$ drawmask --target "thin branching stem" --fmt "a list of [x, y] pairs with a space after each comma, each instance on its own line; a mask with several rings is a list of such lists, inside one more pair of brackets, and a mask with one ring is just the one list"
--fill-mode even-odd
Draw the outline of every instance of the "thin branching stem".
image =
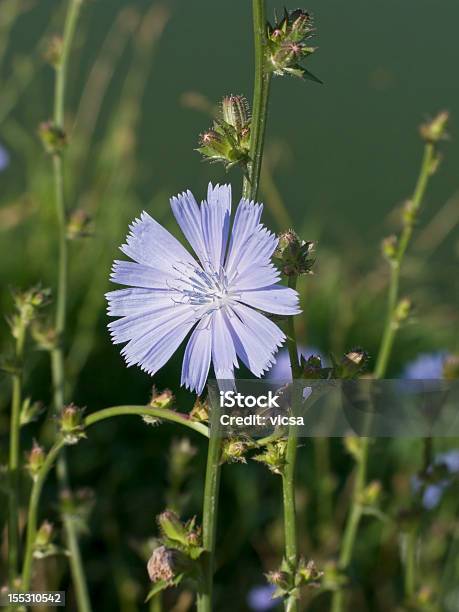
[[[57, 338], [57, 343], [51, 353], [51, 361], [54, 396], [54, 407], [56, 411], [62, 410], [65, 402], [65, 386], [64, 347], [66, 324], [68, 275], [68, 259], [65, 197], [64, 192], [63, 160], [62, 152], [53, 155], [53, 170], [56, 216], [58, 227], [58, 273], [56, 299], [55, 325]], [[64, 125], [64, 118], [67, 74], [68, 70], [68, 62], [73, 42], [82, 0], [70, 0], [68, 6], [65, 20], [61, 55], [56, 67], [53, 120], [57, 128], [65, 132]], [[70, 555], [69, 559], [73, 583], [80, 612], [90, 612], [91, 606], [79, 548], [76, 528], [72, 518], [64, 515], [63, 520], [67, 543]], [[57, 468], [58, 481], [61, 489], [68, 489], [68, 473], [65, 455], [61, 453]]]
[[19, 537], [19, 467], [20, 445], [20, 417], [22, 401], [22, 374], [24, 346], [26, 334], [26, 327], [24, 321], [19, 321], [17, 328], [15, 353], [17, 371], [13, 374], [12, 403], [12, 408], [10, 424], [9, 469], [9, 501], [8, 524], [8, 569], [9, 587], [12, 588], [18, 571], [19, 549], [20, 538]]
[[[395, 255], [390, 264], [390, 277], [386, 320], [381, 343], [376, 362], [374, 376], [378, 379], [383, 379], [386, 373], [395, 337], [399, 324], [396, 318], [396, 311], [399, 299], [400, 273], [404, 257], [412, 236], [416, 218], [422, 203], [432, 171], [435, 157], [435, 146], [430, 142], [426, 142], [420, 170], [415, 189], [410, 203], [411, 207], [409, 218], [405, 220]], [[352, 495], [351, 505], [346, 524], [339, 559], [339, 569], [346, 573], [352, 558], [359, 525], [362, 514], [361, 497], [366, 485], [367, 466], [370, 440], [364, 436], [361, 440], [360, 454], [357, 462], [356, 473]], [[344, 591], [340, 589], [334, 592], [332, 600], [332, 612], [342, 612], [344, 604]], [[405, 564], [405, 569], [409, 575], [404, 584], [412, 585], [414, 581], [415, 560], [411, 557]], [[406, 553], [411, 556], [415, 554], [415, 545], [409, 545]]]

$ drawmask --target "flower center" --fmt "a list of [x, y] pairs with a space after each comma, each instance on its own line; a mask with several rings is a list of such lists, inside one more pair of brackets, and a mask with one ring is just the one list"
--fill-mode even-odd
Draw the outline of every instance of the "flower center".
[[209, 310], [219, 309], [229, 304], [232, 300], [232, 294], [230, 290], [227, 276], [225, 271], [222, 266], [219, 271], [216, 271], [209, 265], [206, 270], [199, 266], [184, 265], [181, 269], [176, 269], [179, 273], [176, 286], [173, 288], [180, 296], [181, 303], [189, 303], [190, 305], [201, 306], [209, 305]]

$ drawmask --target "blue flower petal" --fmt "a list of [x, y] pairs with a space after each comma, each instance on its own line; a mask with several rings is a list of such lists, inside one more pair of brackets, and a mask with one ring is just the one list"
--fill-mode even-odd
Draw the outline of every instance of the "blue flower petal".
[[211, 322], [212, 315], [206, 315], [199, 323], [193, 332], [187, 344], [184, 356], [182, 368], [181, 384], [200, 395], [204, 388], [210, 368], [212, 341]]
[[295, 290], [278, 284], [267, 288], [244, 291], [240, 292], [238, 296], [238, 300], [259, 310], [270, 313], [282, 315], [293, 315], [298, 314], [302, 311], [299, 306], [299, 298], [298, 294]]

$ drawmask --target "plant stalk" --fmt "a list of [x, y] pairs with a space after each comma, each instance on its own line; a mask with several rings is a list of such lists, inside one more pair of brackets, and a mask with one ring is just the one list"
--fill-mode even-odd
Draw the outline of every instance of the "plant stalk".
[[266, 26], [265, 7], [265, 0], [252, 0], [255, 70], [250, 143], [248, 177], [244, 177], [243, 186], [243, 197], [250, 200], [255, 200], [258, 194], [267, 117], [271, 75], [265, 69]]
[[51, 448], [46, 457], [44, 463], [33, 484], [29, 503], [25, 550], [22, 573], [22, 579], [21, 584], [22, 590], [26, 592], [30, 590], [31, 582], [33, 555], [37, 530], [37, 518], [40, 499], [44, 483], [60, 451], [65, 443], [63, 439], [59, 439]]
[[23, 357], [26, 332], [26, 327], [24, 322], [20, 321], [18, 325], [15, 351], [17, 371], [13, 376], [12, 401], [12, 408], [10, 424], [9, 470], [9, 488], [8, 535], [8, 570], [9, 586], [12, 590], [14, 581], [17, 575], [18, 568], [20, 536], [19, 535], [19, 467], [20, 445], [20, 417], [22, 401], [22, 377]]
[[[377, 380], [385, 377], [396, 333], [399, 327], [395, 316], [399, 298], [400, 273], [404, 257], [412, 236], [416, 218], [425, 195], [435, 158], [435, 146], [429, 142], [425, 146], [420, 170], [411, 202], [410, 218], [405, 220], [395, 255], [391, 263], [386, 320], [381, 343], [376, 362], [374, 376]], [[359, 501], [366, 485], [366, 477], [368, 458], [369, 438], [362, 438], [361, 455], [358, 460], [351, 505], [345, 529], [339, 560], [339, 570], [346, 572], [351, 561], [359, 525], [362, 514], [362, 509]], [[334, 592], [332, 599], [332, 612], [342, 612], [344, 603], [344, 592], [340, 589]], [[414, 579], [414, 564], [410, 560], [404, 567], [410, 574], [408, 582], [410, 585]], [[414, 552], [414, 546], [408, 548]]]
[[[68, 273], [68, 259], [66, 217], [64, 190], [63, 163], [62, 153], [53, 155], [53, 175], [55, 196], [56, 216], [58, 227], [58, 270], [55, 323], [57, 342], [51, 353], [51, 362], [54, 396], [54, 407], [56, 412], [61, 411], [65, 403], [65, 386], [64, 347], [66, 323]], [[61, 56], [56, 68], [53, 117], [55, 125], [65, 133], [64, 126], [64, 116], [68, 62], [73, 42], [82, 0], [69, 0], [64, 27]], [[73, 521], [70, 517], [63, 517], [64, 528], [68, 547], [70, 552], [69, 561], [79, 612], [91, 612], [91, 607], [78, 542], [77, 530]], [[57, 474], [59, 485], [61, 490], [69, 488], [68, 479], [68, 473], [65, 454], [61, 454], [58, 461]]]
[[[284, 523], [285, 557], [291, 570], [296, 571], [298, 559], [297, 542], [296, 519], [295, 490], [295, 473], [298, 439], [297, 429], [294, 425], [289, 428], [286, 452], [286, 462], [282, 477]], [[298, 349], [293, 316], [289, 317], [287, 325], [287, 344], [289, 353], [293, 382], [301, 377], [301, 370], [298, 357]], [[291, 596], [284, 600], [284, 608], [290, 612], [297, 612], [299, 603], [295, 597]], [[296, 290], [297, 275], [289, 276], [288, 286]], [[294, 412], [298, 401], [297, 391], [294, 387], [292, 397], [292, 403]]]
[[203, 533], [203, 546], [206, 551], [203, 580], [202, 588], [198, 594], [197, 606], [198, 612], [212, 612], [213, 578], [215, 563], [216, 536], [218, 509], [219, 487], [221, 467], [221, 438], [218, 429], [218, 415], [214, 409], [215, 416], [211, 425], [207, 460], [203, 506], [203, 521], [202, 525]]

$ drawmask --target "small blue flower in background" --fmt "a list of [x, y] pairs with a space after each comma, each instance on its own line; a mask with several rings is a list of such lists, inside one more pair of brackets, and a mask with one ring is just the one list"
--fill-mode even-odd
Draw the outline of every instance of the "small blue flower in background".
[[247, 598], [247, 603], [250, 609], [256, 612], [262, 612], [271, 610], [281, 603], [282, 598], [277, 598], [273, 599], [272, 597], [276, 587], [273, 585], [261, 585], [252, 588], [249, 592]]
[[[289, 353], [287, 349], [281, 349], [278, 354], [275, 362], [267, 375], [270, 380], [277, 381], [284, 381], [291, 380], [292, 376]], [[309, 356], [314, 355], [320, 357], [323, 362], [323, 357], [318, 349], [311, 347], [306, 347], [300, 346], [298, 352], [299, 358], [301, 354], [306, 360]]]
[[444, 352], [429, 353], [421, 354], [414, 360], [407, 365], [402, 375], [402, 378], [410, 380], [417, 380], [440, 379], [443, 377], [443, 366], [448, 353]]
[[134, 261], [114, 261], [111, 277], [113, 282], [130, 287], [107, 293], [108, 314], [120, 318], [109, 323], [113, 343], [127, 343], [121, 351], [128, 365], [137, 364], [152, 376], [166, 363], [192, 330], [183, 359], [181, 384], [201, 394], [212, 362], [217, 380], [232, 380], [239, 358], [258, 378], [274, 363], [274, 356], [286, 338], [280, 328], [258, 311], [284, 315], [294, 315], [300, 313], [298, 293], [278, 283], [281, 275], [270, 260], [279, 240], [260, 223], [262, 205], [242, 199], [237, 209], [230, 235], [231, 201], [231, 186], [209, 185], [207, 199], [199, 206], [190, 190], [171, 199], [172, 212], [196, 255], [197, 260], [164, 228], [145, 212], [131, 224], [126, 243], [120, 250]]
[[[441, 500], [443, 493], [451, 483], [450, 479], [446, 478], [438, 482], [427, 486], [424, 492], [422, 503], [427, 510], [431, 510], [438, 506]], [[443, 465], [451, 476], [459, 473], [459, 449], [454, 449], [452, 450], [438, 454], [434, 461], [434, 466], [438, 466]], [[416, 475], [412, 480], [412, 488], [414, 492], [418, 492], [422, 486], [422, 480]]]
[[10, 158], [8, 151], [0, 144], [0, 172], [7, 168], [9, 164]]

